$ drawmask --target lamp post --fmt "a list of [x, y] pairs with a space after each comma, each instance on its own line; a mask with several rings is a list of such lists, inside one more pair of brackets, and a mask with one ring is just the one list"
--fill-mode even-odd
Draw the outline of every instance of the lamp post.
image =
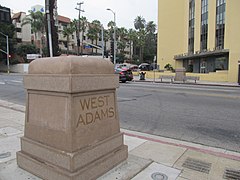
[[7, 73], [11, 72], [10, 71], [9, 62], [9, 46], [8, 35], [5, 34], [1, 32], [0, 33], [1, 34], [6, 37], [6, 51], [7, 52], [3, 51], [7, 56]]
[[53, 53], [52, 40], [51, 24], [50, 9], [50, 2], [49, 0], [45, 0], [45, 4], [46, 8], [45, 6], [46, 11], [45, 9], [46, 13], [47, 21], [48, 35], [48, 39], [49, 53], [50, 57], [53, 57]]
[[112, 12], [114, 16], [114, 38], [113, 36], [114, 40], [114, 58], [113, 56], [114, 60], [114, 65], [116, 65], [116, 13], [112, 10], [109, 8], [107, 10]]

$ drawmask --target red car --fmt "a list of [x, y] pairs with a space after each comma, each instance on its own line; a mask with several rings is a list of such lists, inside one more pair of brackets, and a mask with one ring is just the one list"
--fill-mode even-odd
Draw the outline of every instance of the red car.
[[133, 75], [131, 70], [126, 68], [118, 68], [116, 69], [115, 70], [115, 74], [119, 74], [119, 81], [123, 82], [124, 83], [127, 81], [132, 81], [133, 79]]

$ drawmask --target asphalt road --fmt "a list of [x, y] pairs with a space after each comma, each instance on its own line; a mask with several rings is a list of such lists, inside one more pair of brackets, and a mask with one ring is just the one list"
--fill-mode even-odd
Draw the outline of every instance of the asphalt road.
[[163, 84], [141, 83], [129, 83], [127, 84], [121, 84], [121, 85], [118, 91], [118, 103], [120, 115], [120, 119], [121, 127], [124, 128], [147, 133], [152, 134], [198, 143], [240, 152], [240, 88], [217, 87], [203, 86], [198, 86]]
[[[199, 86], [193, 85], [179, 85], [156, 83], [157, 84], [149, 83], [130, 82], [132, 83], [121, 84], [119, 89], [117, 90], [118, 104], [120, 120], [120, 124], [122, 128], [173, 138], [202, 144], [240, 152], [240, 88], [224, 87]], [[25, 105], [25, 92], [22, 83], [22, 76], [6, 75], [0, 74], [0, 99], [23, 105]]]

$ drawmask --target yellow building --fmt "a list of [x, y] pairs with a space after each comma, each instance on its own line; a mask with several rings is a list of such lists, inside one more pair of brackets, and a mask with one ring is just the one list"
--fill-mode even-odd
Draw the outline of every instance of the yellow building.
[[240, 0], [158, 0], [158, 55], [157, 62], [161, 69], [164, 69], [166, 64], [171, 64], [175, 68], [179, 68], [184, 67], [187, 71], [200, 76], [201, 80], [217, 81], [238, 82], [239, 80], [240, 41], [240, 13], [239, 15]]

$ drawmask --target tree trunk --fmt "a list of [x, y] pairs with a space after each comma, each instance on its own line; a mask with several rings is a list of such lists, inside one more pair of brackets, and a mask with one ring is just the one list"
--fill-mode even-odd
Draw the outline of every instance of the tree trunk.
[[130, 42], [130, 46], [129, 57], [131, 58], [129, 58], [132, 62], [132, 42]]
[[[93, 46], [92, 47], [92, 55], [93, 53]], [[91, 40], [92, 42], [93, 45], [93, 40], [94, 41], [93, 39]]]
[[83, 41], [84, 35], [84, 31], [82, 31], [82, 35], [81, 44], [81, 56], [83, 53]]
[[42, 33], [38, 33], [40, 34], [40, 41], [39, 46], [40, 52], [41, 58], [43, 53], [42, 48]]
[[69, 36], [67, 36], [67, 57], [69, 54]]
[[[97, 47], [97, 42], [98, 38], [96, 38], [95, 40], [95, 44]], [[97, 50], [98, 50], [96, 47], [95, 53], [97, 54]]]

